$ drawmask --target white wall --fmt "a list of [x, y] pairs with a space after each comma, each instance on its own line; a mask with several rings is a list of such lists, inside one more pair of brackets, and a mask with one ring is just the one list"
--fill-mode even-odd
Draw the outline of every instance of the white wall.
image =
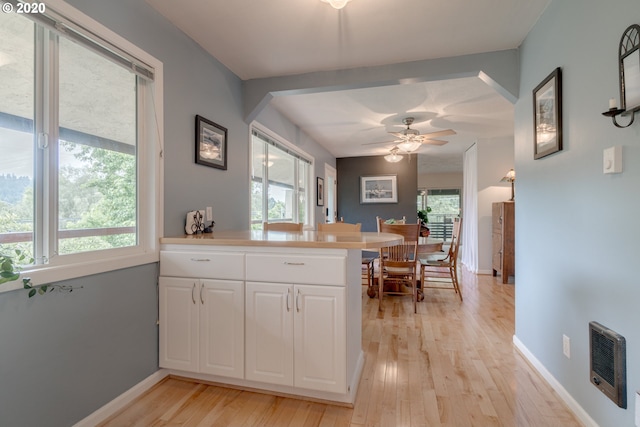
[[478, 150], [478, 175], [477, 179], [478, 191], [478, 274], [492, 274], [492, 203], [509, 200], [511, 196], [511, 187], [506, 183], [499, 182], [514, 165], [514, 141], [508, 137], [503, 139], [479, 140], [477, 144]]
[[462, 189], [463, 185], [463, 175], [461, 170], [460, 172], [450, 173], [434, 173], [418, 174], [418, 189]]
[[[600, 113], [608, 108], [608, 98], [618, 97], [617, 50], [622, 33], [629, 25], [640, 23], [640, 3], [636, 0], [553, 0], [525, 40], [521, 49], [521, 73], [520, 96], [515, 112], [516, 228], [516, 337], [600, 427], [634, 426], [634, 409], [633, 393], [640, 388], [640, 288], [636, 263], [640, 235], [638, 184], [640, 180], [640, 122], [626, 129], [618, 129]], [[626, 337], [628, 409], [620, 409], [589, 382], [588, 322], [597, 321]], [[557, 67], [563, 67], [563, 113], [564, 151], [538, 160], [533, 160], [532, 89]], [[623, 145], [623, 174], [607, 175], [602, 174], [603, 150], [614, 145]], [[562, 334], [571, 338], [571, 359], [564, 357], [562, 351]]]

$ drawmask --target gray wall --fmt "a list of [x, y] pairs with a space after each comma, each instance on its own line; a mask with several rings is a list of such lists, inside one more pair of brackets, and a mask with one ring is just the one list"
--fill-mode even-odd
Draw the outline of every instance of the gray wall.
[[[638, 253], [640, 199], [637, 195], [640, 181], [640, 122], [626, 129], [616, 129], [610, 120], [600, 114], [608, 108], [608, 98], [618, 97], [617, 50], [622, 33], [629, 25], [640, 23], [640, 3], [636, 0], [618, 0], [610, 2], [595, 0], [553, 0], [526, 39], [521, 49], [521, 75], [520, 96], [515, 112], [516, 228], [516, 336], [601, 427], [634, 426], [634, 392], [640, 389], [640, 289], [635, 263]], [[627, 348], [627, 390], [629, 409], [620, 409], [589, 383], [588, 324], [593, 319], [625, 336]], [[557, 66], [563, 67], [564, 151], [533, 161], [532, 90]], [[603, 175], [603, 150], [614, 145], [623, 145], [623, 174]], [[571, 359], [564, 358], [562, 351], [562, 334], [571, 337]]]
[[[390, 163], [384, 160], [384, 156], [372, 156], [370, 157], [338, 158], [336, 162], [337, 166], [337, 179], [338, 217], [344, 217], [345, 222], [354, 223], [362, 223], [362, 231], [376, 231], [376, 216], [399, 219], [406, 215], [407, 221], [417, 221], [417, 159], [413, 155], [410, 161], [407, 156], [399, 163]], [[360, 177], [368, 175], [397, 175], [398, 195], [398, 203], [378, 204], [360, 204]]]
[[25, 290], [0, 293], [0, 425], [15, 427], [68, 427], [130, 388], [157, 370], [157, 298], [156, 287], [157, 263], [68, 281], [63, 284], [84, 287], [69, 293], [51, 293], [29, 299]]

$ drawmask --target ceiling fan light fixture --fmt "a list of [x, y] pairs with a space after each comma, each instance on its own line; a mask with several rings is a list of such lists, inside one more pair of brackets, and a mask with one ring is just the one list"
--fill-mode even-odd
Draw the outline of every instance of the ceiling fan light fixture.
[[352, 0], [320, 0], [323, 2], [328, 3], [335, 9], [339, 10], [345, 7], [347, 3]]
[[408, 153], [410, 153], [418, 149], [421, 145], [421, 144], [422, 143], [413, 141], [413, 142], [409, 140], [405, 140], [397, 145], [398, 148], [402, 151]]
[[384, 159], [388, 162], [392, 163], [396, 163], [402, 160], [403, 156], [403, 155], [398, 154], [398, 149], [399, 148], [396, 147], [392, 148], [390, 154], [384, 156]]

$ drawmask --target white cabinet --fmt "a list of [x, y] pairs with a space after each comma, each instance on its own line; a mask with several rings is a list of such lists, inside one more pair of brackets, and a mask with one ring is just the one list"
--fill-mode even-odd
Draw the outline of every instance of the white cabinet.
[[280, 284], [246, 282], [246, 354], [245, 358], [246, 368], [246, 379], [282, 385], [293, 385], [293, 327], [292, 286]]
[[281, 248], [236, 246], [210, 248], [205, 245], [164, 245], [160, 254], [160, 314], [159, 361], [160, 367], [179, 371], [178, 375], [237, 386], [350, 403], [354, 401], [355, 391], [363, 363], [360, 323], [361, 311], [360, 250]]
[[199, 334], [199, 307], [196, 303], [195, 297], [199, 283], [197, 279], [169, 278], [160, 277], [159, 288], [159, 320], [160, 324], [159, 347], [159, 363], [160, 367], [196, 372], [198, 368], [199, 346], [198, 348]]
[[[206, 279], [160, 276], [159, 311], [160, 315], [159, 358], [160, 367], [192, 372], [203, 373], [235, 378], [244, 378], [244, 282], [236, 280]], [[173, 262], [175, 257], [166, 255], [162, 259], [167, 260], [161, 271], [166, 275], [181, 273], [188, 274], [191, 270], [172, 268], [182, 264]], [[206, 258], [201, 256], [193, 257], [191, 253], [189, 259], [200, 267]], [[206, 275], [212, 275], [216, 272], [209, 270]]]
[[328, 392], [342, 393], [346, 392], [346, 345], [345, 292], [344, 287], [303, 285], [293, 285], [259, 282], [246, 282], [246, 379]]

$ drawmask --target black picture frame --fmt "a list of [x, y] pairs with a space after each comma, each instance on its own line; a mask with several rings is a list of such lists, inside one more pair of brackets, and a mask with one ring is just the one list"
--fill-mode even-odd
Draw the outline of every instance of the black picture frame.
[[562, 150], [562, 77], [561, 68], [559, 67], [553, 71], [533, 90], [534, 140], [534, 159], [539, 159]]
[[320, 177], [317, 177], [316, 195], [317, 195], [316, 205], [319, 206], [324, 206], [324, 179]]
[[196, 115], [195, 126], [195, 163], [224, 170], [227, 170], [227, 129], [201, 116]]

